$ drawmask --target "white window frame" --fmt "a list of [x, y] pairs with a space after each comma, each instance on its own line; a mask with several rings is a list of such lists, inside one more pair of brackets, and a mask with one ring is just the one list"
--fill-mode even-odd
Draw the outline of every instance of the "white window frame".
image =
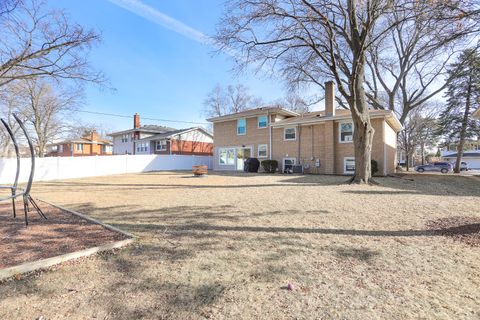
[[354, 175], [353, 174], [355, 173], [355, 169], [354, 171], [347, 171], [347, 161], [355, 161], [355, 158], [353, 157], [344, 157], [343, 166], [344, 170], [344, 174]]
[[[259, 144], [257, 148], [257, 157], [260, 158], [268, 158], [268, 144]], [[265, 148], [265, 155], [263, 156], [260, 155], [260, 148], [263, 147]]]
[[[218, 162], [220, 166], [234, 166], [235, 164], [235, 159], [236, 157], [235, 152], [235, 148], [231, 148], [225, 147], [227, 148], [219, 148], [218, 151]], [[229, 164], [228, 161], [228, 155], [230, 150], [233, 154], [233, 163]], [[226, 154], [225, 163], [221, 163], [221, 156], [222, 151], [225, 151]]]
[[[260, 129], [264, 129], [268, 127], [269, 122], [268, 115], [261, 115], [257, 117], [257, 128]], [[260, 126], [260, 118], [264, 118], [262, 117], [266, 118], [266, 125], [263, 127]]]
[[[241, 119], [237, 119], [236, 131], [237, 135], [246, 135], [247, 131], [247, 119], [245, 118], [239, 118]], [[242, 119], [243, 120], [245, 125], [244, 128], [245, 129], [244, 133], [239, 133], [239, 123]]]
[[83, 153], [84, 147], [83, 149], [83, 144], [81, 143], [77, 143], [76, 146], [76, 151], [82, 151]]
[[282, 159], [282, 172], [286, 171], [285, 170], [285, 161], [288, 160], [293, 161], [293, 162], [292, 166], [296, 165], [297, 161], [296, 163], [296, 158], [294, 157], [287, 157]]
[[[353, 121], [341, 121], [343, 122], [339, 122], [338, 129], [338, 135], [339, 143], [353, 143], [353, 139], [354, 129]], [[352, 139], [351, 140], [347, 140], [343, 141], [342, 138], [342, 124], [351, 124], [352, 130], [352, 136], [351, 134]]]
[[63, 144], [62, 144], [58, 146], [58, 151], [59, 153], [63, 153]]
[[[296, 140], [297, 134], [297, 127], [285, 127], [283, 133], [283, 140], [286, 141], [296, 141], [297, 139]], [[294, 129], [295, 134], [295, 138], [291, 139], [292, 138], [287, 139], [286, 136], [286, 130], [288, 130], [289, 129]]]
[[[155, 150], [158, 151], [167, 151], [167, 141], [165, 140], [160, 140], [155, 142]], [[158, 147], [161, 146], [161, 148]]]

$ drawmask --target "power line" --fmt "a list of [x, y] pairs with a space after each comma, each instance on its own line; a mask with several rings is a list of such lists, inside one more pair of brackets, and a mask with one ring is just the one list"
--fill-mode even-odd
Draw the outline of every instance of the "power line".
[[[161, 119], [154, 118], [142, 117], [142, 119], [147, 120], [163, 122], [181, 123], [192, 124], [209, 125], [209, 123], [202, 122], [184, 121], [177, 120]], [[100, 112], [85, 110], [77, 110], [77, 112], [86, 113], [91, 114], [108, 116], [126, 118], [132, 118], [132, 116], [110, 113]]]

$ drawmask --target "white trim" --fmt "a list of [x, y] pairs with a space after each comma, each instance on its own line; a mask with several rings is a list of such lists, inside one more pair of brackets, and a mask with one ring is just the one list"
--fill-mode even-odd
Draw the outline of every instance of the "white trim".
[[[387, 167], [386, 169], [387, 163], [387, 159], [386, 140], [386, 121], [385, 119], [382, 123], [383, 135], [382, 139], [383, 143], [383, 165], [383, 175], [386, 176], [387, 174]], [[395, 165], [396, 167], [396, 164]]]
[[[167, 149], [167, 140], [158, 140], [154, 141], [155, 143], [155, 151], [167, 151], [168, 147]], [[158, 146], [162, 146], [163, 147], [159, 149]], [[165, 142], [163, 143], [160, 142]]]
[[[219, 166], [236, 166], [236, 151], [235, 147], [220, 147], [217, 149], [218, 161]], [[233, 164], [228, 164], [228, 150], [233, 150]], [[226, 163], [222, 163], [220, 162], [221, 158], [220, 154], [221, 152], [221, 150], [225, 150], [226, 154]]]
[[[236, 130], [236, 134], [241, 136], [246, 135], [247, 131], [247, 119], [245, 118], [239, 118], [238, 120], [237, 118]], [[238, 124], [240, 120], [244, 120], [245, 124], [244, 129], [245, 127], [245, 131], [244, 133], [240, 133], [238, 132], [239, 126]]]
[[[339, 143], [353, 143], [354, 126], [353, 121], [340, 121], [338, 125], [338, 139]], [[341, 130], [342, 124], [350, 123], [352, 127], [352, 136], [351, 134], [352, 140], [350, 140], [342, 141], [341, 136]]]
[[[266, 144], [259, 144], [257, 147], [257, 157], [260, 158], [268, 158], [268, 145]], [[260, 156], [259, 152], [260, 150], [260, 146], [265, 146], [265, 150], [267, 154], [264, 156]]]
[[346, 163], [348, 160], [352, 160], [355, 161], [355, 158], [353, 157], [344, 157], [343, 166], [344, 170], [344, 174], [350, 174], [352, 175], [356, 172], [348, 171], [346, 169]]
[[[283, 140], [286, 141], [296, 141], [297, 139], [297, 127], [295, 126], [291, 126], [289, 127], [285, 127], [283, 131]], [[295, 131], [295, 138], [293, 139], [287, 139], [285, 138], [286, 130], [288, 129], [294, 129]]]
[[[268, 114], [266, 115], [258, 115], [257, 118], [257, 128], [260, 129], [265, 129], [269, 127], [269, 119]], [[266, 126], [264, 127], [260, 127], [259, 124], [259, 118], [262, 117], [266, 117]]]
[[293, 161], [293, 165], [296, 165], [297, 164], [296, 159], [295, 157], [285, 157], [287, 158], [283, 158], [282, 161], [282, 172], [286, 171], [285, 170], [285, 160], [289, 160]]

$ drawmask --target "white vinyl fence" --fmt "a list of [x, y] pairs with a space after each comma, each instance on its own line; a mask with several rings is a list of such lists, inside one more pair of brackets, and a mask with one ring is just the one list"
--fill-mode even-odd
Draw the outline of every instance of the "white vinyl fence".
[[[169, 170], [191, 170], [193, 165], [207, 165], [209, 169], [212, 169], [212, 156], [174, 155], [117, 155], [113, 156], [62, 157], [36, 158], [36, 164], [34, 181], [43, 181], [108, 175], [117, 174]], [[16, 159], [12, 158], [0, 158], [0, 184], [5, 185], [10, 185], [14, 181], [16, 166]], [[27, 182], [31, 163], [29, 158], [22, 158], [19, 182]]]

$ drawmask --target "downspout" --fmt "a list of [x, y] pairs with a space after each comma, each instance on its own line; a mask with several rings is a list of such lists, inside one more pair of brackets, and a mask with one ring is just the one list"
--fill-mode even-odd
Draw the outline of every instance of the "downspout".
[[383, 125], [383, 135], [382, 133], [383, 139], [383, 161], [383, 173], [385, 177], [387, 174], [387, 160], [386, 141], [386, 118], [384, 118]]
[[301, 127], [300, 123], [297, 127], [298, 137], [297, 141], [298, 155], [298, 164], [302, 164], [300, 163], [301, 161]]
[[269, 127], [269, 160], [272, 160], [272, 127], [270, 122], [270, 118], [271, 116], [269, 112], [267, 112], [268, 123]]

